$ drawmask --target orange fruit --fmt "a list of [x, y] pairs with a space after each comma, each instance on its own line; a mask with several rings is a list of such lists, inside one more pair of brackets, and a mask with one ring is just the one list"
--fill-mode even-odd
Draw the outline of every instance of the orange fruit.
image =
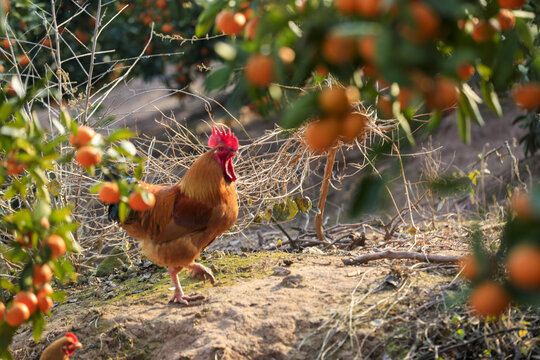
[[16, 158], [15, 159], [15, 154], [12, 150], [8, 155], [5, 164], [8, 175], [15, 176], [21, 174], [28, 165], [28, 164], [21, 161]]
[[23, 67], [29, 64], [30, 62], [30, 58], [25, 54], [19, 56], [18, 64]]
[[279, 58], [281, 59], [283, 63], [288, 65], [293, 63], [296, 56], [295, 52], [292, 48], [285, 46], [279, 48], [278, 53]]
[[15, 41], [13, 40], [4, 39], [3, 41], [2, 39], [2, 47], [7, 50], [10, 49], [11, 45], [15, 43]]
[[323, 152], [334, 145], [340, 132], [340, 124], [337, 119], [329, 118], [323, 118], [309, 123], [305, 131], [305, 140], [310, 149], [316, 152]]
[[104, 203], [113, 204], [118, 203], [120, 200], [120, 192], [117, 183], [113, 182], [105, 182], [100, 188], [98, 193], [100, 198]]
[[517, 9], [522, 7], [526, 2], [526, 0], [498, 0], [500, 7], [510, 9]]
[[216, 17], [216, 26], [219, 31], [228, 35], [239, 35], [242, 31], [246, 21], [245, 15], [242, 13], [235, 13], [229, 9], [225, 9], [218, 13]]
[[77, 131], [77, 135], [75, 136], [72, 134], [70, 138], [70, 142], [73, 146], [77, 147], [82, 146], [87, 144], [94, 138], [96, 134], [92, 127], [86, 126], [80, 126]]
[[5, 68], [1, 63], [0, 65], [0, 73], [1, 73], [5, 72]]
[[458, 63], [456, 70], [459, 78], [464, 81], [468, 80], [474, 73], [475, 72], [475, 68], [469, 63], [465, 61]]
[[351, 62], [354, 58], [355, 54], [355, 50], [354, 41], [352, 38], [339, 36], [334, 34], [329, 34], [324, 40], [322, 45], [322, 49], [323, 57], [330, 63], [334, 65], [342, 65]]
[[416, 95], [416, 94], [412, 89], [404, 87], [401, 87], [399, 93], [397, 97], [397, 100], [400, 104], [400, 109], [402, 110], [408, 108], [411, 104], [413, 99]]
[[356, 11], [357, 4], [357, 0], [335, 0], [335, 5], [340, 12], [346, 14], [354, 14]]
[[38, 291], [37, 296], [47, 296], [53, 294], [54, 291], [49, 283], [46, 283], [42, 285], [42, 286]]
[[42, 39], [41, 44], [45, 47], [49, 47], [49, 49], [52, 45], [50, 38], [47, 37]]
[[527, 220], [533, 219], [533, 210], [531, 202], [529, 196], [525, 193], [520, 192], [516, 192], [512, 197], [511, 202], [512, 200], [512, 207], [517, 217]]
[[532, 290], [540, 288], [540, 247], [534, 245], [526, 244], [524, 245], [520, 245], [512, 250], [509, 255], [507, 262], [507, 266], [510, 280], [516, 286], [523, 289]]
[[364, 132], [367, 123], [367, 119], [365, 115], [358, 113], [351, 113], [345, 117], [342, 123], [341, 130], [341, 135], [344, 141], [348, 142], [352, 142], [359, 136]]
[[505, 8], [502, 8], [497, 15], [497, 19], [499, 23], [501, 31], [509, 30], [515, 27], [515, 21], [516, 23], [515, 17], [511, 11]]
[[148, 204], [144, 202], [142, 195], [139, 192], [135, 191], [129, 196], [128, 202], [128, 206], [129, 205], [131, 209], [138, 211], [145, 211], [151, 208], [155, 205], [155, 197], [153, 193], [149, 192], [147, 193], [149, 202]]
[[369, 18], [373, 18], [377, 16], [381, 13], [381, 0], [360, 0], [356, 1], [356, 9], [357, 13], [365, 17]]
[[2, 302], [0, 302], [0, 324], [3, 321], [5, 312], [5, 304]]
[[27, 306], [28, 309], [30, 313], [30, 315], [34, 313], [36, 311], [37, 307], [37, 298], [35, 294], [29, 291], [23, 291], [18, 293], [15, 297], [13, 301], [15, 303], [21, 303]]
[[320, 107], [325, 113], [339, 116], [345, 114], [349, 110], [350, 106], [346, 92], [344, 88], [337, 86], [332, 87], [334, 88], [325, 88], [320, 94], [318, 98], [318, 103]]
[[245, 34], [248, 39], [254, 39], [256, 36], [258, 25], [260, 20], [259, 17], [256, 17], [247, 22], [247, 23], [245, 27]]
[[515, 86], [513, 90], [513, 99], [516, 105], [520, 107], [529, 111], [534, 110], [540, 108], [540, 83], [528, 83], [526, 84], [520, 84]]
[[247, 60], [245, 72], [246, 79], [252, 84], [259, 87], [263, 87], [267, 86], [274, 81], [275, 77], [274, 67], [275, 67], [273, 58], [271, 56], [259, 54], [254, 54]]
[[459, 260], [459, 267], [461, 271], [461, 275], [470, 281], [474, 281], [477, 278], [478, 274], [478, 266], [475, 258], [473, 255], [469, 255], [464, 257]]
[[469, 296], [469, 304], [477, 315], [482, 317], [493, 316], [497, 316], [501, 314], [506, 310], [510, 303], [510, 298], [506, 291], [497, 283], [491, 281], [487, 281], [476, 287]]
[[364, 36], [359, 38], [357, 42], [357, 48], [358, 52], [362, 57], [365, 61], [372, 62], [375, 60], [376, 52], [376, 44], [377, 40], [375, 36], [371, 36], [367, 35], [369, 36]]
[[48, 246], [50, 248], [51, 252], [51, 258], [54, 259], [64, 254], [66, 250], [66, 247], [64, 239], [60, 236], [55, 234], [51, 235], [45, 239], [44, 244]]
[[21, 303], [14, 303], [7, 311], [5, 315], [6, 322], [13, 327], [17, 327], [27, 320], [30, 316], [30, 312], [28, 308], [25, 304]]
[[49, 296], [41, 295], [37, 297], [38, 305], [39, 308], [42, 313], [47, 313], [53, 306], [53, 301]]
[[76, 38], [82, 43], [87, 43], [90, 39], [90, 35], [78, 29], [76, 29], [74, 33]]
[[327, 67], [321, 64], [317, 64], [314, 70], [314, 72], [317, 74], [323, 76], [325, 76], [329, 74], [329, 71]]
[[438, 77], [434, 82], [432, 90], [429, 92], [425, 93], [426, 102], [429, 108], [435, 110], [444, 110], [448, 109], [452, 107], [456, 104], [458, 92], [457, 94], [456, 84], [451, 80], [447, 78], [442, 77]]
[[52, 271], [50, 267], [46, 264], [42, 265], [42, 266], [35, 264], [33, 270], [34, 279], [33, 277], [33, 283], [35, 286], [39, 286], [50, 281], [52, 278]]
[[381, 118], [393, 118], [392, 102], [391, 98], [387, 95], [382, 95], [378, 97], [377, 101], [377, 105], [378, 113]]
[[83, 146], [77, 151], [76, 155], [76, 159], [81, 166], [88, 167], [93, 166], [97, 164], [101, 161], [101, 155], [98, 149], [92, 146]]
[[172, 25], [170, 24], [163, 24], [162, 27], [162, 32], [165, 33], [172, 33], [174, 29]]
[[377, 47], [377, 38], [372, 35], [363, 36], [357, 40], [357, 45], [358, 52], [362, 58], [366, 61], [373, 62], [375, 59], [375, 54]]
[[481, 20], [475, 24], [473, 29], [472, 36], [473, 40], [480, 43], [492, 41], [496, 33], [496, 29], [491, 23]]
[[160, 9], [165, 9], [167, 6], [167, 2], [164, 0], [158, 0], [157, 2], [156, 0], [155, 6]]
[[402, 36], [411, 41], [417, 43], [423, 43], [433, 38], [437, 35], [440, 21], [438, 16], [430, 6], [420, 1], [410, 2], [410, 9], [413, 20], [413, 24], [404, 24], [401, 28], [401, 32]]

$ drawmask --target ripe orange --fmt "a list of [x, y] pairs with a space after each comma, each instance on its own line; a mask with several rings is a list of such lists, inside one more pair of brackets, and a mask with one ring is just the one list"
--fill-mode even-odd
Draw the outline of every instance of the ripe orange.
[[391, 98], [387, 95], [382, 95], [378, 97], [377, 101], [377, 105], [378, 113], [381, 118], [393, 118], [392, 102]]
[[295, 52], [292, 48], [285, 46], [279, 48], [278, 53], [279, 58], [281, 59], [283, 63], [288, 65], [293, 63], [296, 56]]
[[323, 76], [325, 76], [329, 74], [329, 71], [327, 67], [321, 64], [317, 64], [314, 70], [314, 72], [317, 74]]
[[447, 78], [442, 77], [438, 77], [434, 82], [432, 90], [429, 92], [425, 93], [426, 102], [429, 108], [435, 110], [444, 110], [448, 109], [452, 107], [456, 104], [457, 100], [457, 93], [456, 84], [451, 80]]
[[34, 286], [39, 286], [50, 281], [52, 278], [52, 271], [50, 267], [46, 264], [40, 266], [36, 264], [33, 269], [33, 282]]
[[252, 84], [259, 87], [263, 87], [267, 86], [274, 81], [275, 77], [274, 67], [275, 67], [273, 58], [270, 56], [259, 54], [253, 54], [248, 60], [246, 64], [245, 75], [247, 80]]
[[344, 141], [348, 142], [352, 142], [359, 136], [364, 132], [367, 123], [367, 119], [365, 115], [358, 113], [352, 113], [345, 117], [342, 123], [341, 130], [341, 135]]
[[153, 193], [149, 192], [147, 193], [149, 202], [148, 204], [144, 202], [142, 195], [139, 192], [135, 191], [129, 196], [128, 200], [128, 204], [131, 208], [132, 209], [138, 211], [145, 211], [151, 208], [155, 205], [155, 197]]
[[21, 174], [28, 165], [28, 164], [21, 161], [16, 158], [15, 159], [15, 154], [13, 151], [9, 153], [5, 164], [8, 175], [15, 176]]
[[410, 2], [410, 9], [413, 20], [413, 25], [405, 24], [401, 27], [401, 32], [402, 36], [411, 41], [417, 43], [424, 43], [437, 35], [439, 27], [440, 19], [433, 9], [428, 5], [420, 1], [413, 2]]
[[474, 73], [475, 72], [475, 68], [469, 63], [465, 61], [458, 63], [456, 70], [459, 78], [464, 81], [468, 80]]
[[376, 44], [377, 40], [375, 36], [371, 36], [367, 35], [369, 36], [364, 36], [359, 38], [357, 42], [357, 48], [358, 52], [362, 57], [365, 61], [372, 62], [375, 60], [376, 52]]
[[357, 1], [355, 0], [335, 0], [335, 4], [338, 10], [343, 13], [346, 14], [354, 14], [356, 11], [356, 5]]
[[518, 287], [523, 289], [532, 290], [540, 288], [540, 247], [534, 245], [527, 244], [523, 245], [520, 245], [511, 251], [507, 261], [507, 265], [510, 281]]
[[476, 287], [472, 292], [469, 299], [469, 304], [478, 316], [484, 317], [491, 316], [497, 316], [503, 313], [510, 304], [510, 298], [506, 291], [497, 283], [491, 281], [487, 281]]
[[164, 0], [160, 0], [156, 1], [156, 2], [155, 6], [160, 9], [165, 9], [167, 6], [167, 2]]
[[90, 39], [90, 35], [86, 33], [79, 29], [76, 29], [74, 33], [76, 38], [82, 43], [87, 43]]
[[81, 166], [88, 167], [93, 166], [97, 164], [101, 161], [101, 155], [98, 149], [92, 146], [83, 146], [77, 151], [76, 155], [76, 159]]
[[0, 322], [2, 322], [4, 318], [5, 310], [5, 304], [2, 302], [0, 302]]
[[351, 62], [354, 58], [355, 54], [355, 50], [354, 41], [352, 38], [339, 36], [334, 34], [329, 34], [324, 40], [322, 45], [322, 49], [323, 57], [330, 63], [334, 65], [342, 65]]
[[167, 23], [168, 24], [163, 24], [162, 27], [162, 32], [165, 33], [171, 33], [175, 30], [174, 29], [172, 25]]
[[1, 73], [5, 72], [5, 68], [1, 63], [0, 65], [0, 73]]
[[531, 202], [529, 196], [525, 193], [519, 192], [515, 192], [511, 199], [512, 203], [512, 208], [516, 214], [516, 216], [525, 220], [529, 220], [533, 219], [533, 210]]
[[401, 87], [399, 93], [397, 97], [397, 101], [399, 102], [401, 111], [402, 110], [408, 108], [411, 104], [413, 99], [416, 95], [416, 94], [412, 89], [405, 87]]
[[250, 39], [254, 39], [256, 35], [258, 26], [260, 20], [259, 17], [256, 17], [247, 22], [245, 29], [245, 33], [247, 38]]
[[120, 192], [117, 183], [113, 182], [106, 182], [100, 187], [99, 192], [99, 196], [101, 200], [105, 203], [112, 204], [118, 203], [120, 200]]
[[45, 47], [49, 47], [49, 49], [52, 45], [50, 38], [47, 37], [42, 39], [41, 44]]
[[531, 83], [516, 85], [513, 90], [513, 99], [516, 104], [520, 107], [529, 111], [534, 110], [540, 108], [540, 83], [535, 83]]
[[356, 9], [357, 13], [365, 17], [369, 18], [373, 18], [377, 16], [381, 13], [381, 0], [358, 0], [360, 1], [356, 1]]
[[16, 327], [20, 325], [27, 320], [30, 316], [30, 312], [28, 308], [25, 304], [21, 303], [14, 303], [6, 312], [5, 318], [8, 324], [14, 327]]
[[521, 8], [526, 2], [526, 0], [498, 0], [499, 4], [502, 8], [515, 9]]
[[334, 145], [340, 132], [340, 124], [338, 120], [333, 118], [323, 118], [309, 123], [305, 131], [305, 140], [310, 149], [316, 152], [324, 152]]
[[320, 107], [325, 113], [340, 116], [344, 114], [349, 110], [350, 106], [346, 92], [344, 88], [337, 86], [332, 87], [334, 88], [325, 88], [321, 93], [318, 98], [318, 102]]
[[53, 301], [49, 296], [41, 295], [37, 297], [38, 305], [39, 308], [42, 313], [47, 313], [53, 306]]
[[513, 28], [514, 28], [516, 20], [515, 21], [515, 17], [512, 12], [513, 11], [507, 10], [509, 9], [502, 8], [497, 15], [497, 19], [499, 23], [501, 31], [509, 30]]
[[15, 44], [15, 40], [11, 40], [6, 39], [2, 40], [2, 47], [7, 50], [10, 49], [11, 45], [11, 44]]
[[64, 239], [60, 236], [55, 234], [53, 234], [46, 238], [44, 244], [45, 244], [50, 248], [51, 252], [51, 258], [54, 259], [64, 254], [66, 250], [66, 247]]
[[461, 271], [461, 275], [470, 281], [474, 281], [477, 278], [478, 274], [478, 266], [475, 258], [474, 255], [469, 255], [460, 259], [459, 263], [459, 267]]
[[225, 9], [218, 13], [216, 17], [216, 26], [218, 30], [228, 35], [239, 35], [242, 31], [246, 21], [245, 15], [242, 13], [235, 13], [229, 9]]
[[73, 146], [77, 147], [82, 146], [87, 144], [94, 138], [96, 134], [92, 127], [86, 126], [82, 126], [77, 129], [77, 134], [75, 137], [72, 133], [70, 137], [70, 142]]
[[496, 33], [496, 30], [492, 24], [486, 21], [480, 20], [475, 25], [473, 29], [472, 36], [473, 40], [480, 43], [492, 41]]
[[18, 64], [22, 67], [23, 67], [29, 64], [30, 62], [30, 58], [25, 54], [19, 56]]
[[54, 291], [49, 283], [46, 283], [42, 285], [42, 286], [38, 291], [37, 296], [47, 296], [53, 294]]
[[21, 303], [27, 306], [28, 309], [30, 313], [30, 315], [34, 313], [36, 311], [37, 307], [37, 298], [35, 294], [29, 291], [22, 291], [17, 294], [14, 299], [14, 303]]

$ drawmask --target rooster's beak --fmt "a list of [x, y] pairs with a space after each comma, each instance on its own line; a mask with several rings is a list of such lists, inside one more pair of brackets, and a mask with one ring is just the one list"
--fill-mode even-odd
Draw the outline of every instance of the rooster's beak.
[[83, 345], [79, 342], [78, 342], [75, 344], [75, 348], [78, 349], [84, 348], [83, 347]]

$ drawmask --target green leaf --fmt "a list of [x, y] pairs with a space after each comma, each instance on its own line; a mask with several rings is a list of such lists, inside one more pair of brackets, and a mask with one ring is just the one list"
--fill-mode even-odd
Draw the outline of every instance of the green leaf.
[[232, 65], [228, 64], [218, 68], [212, 71], [208, 76], [205, 81], [205, 89], [209, 92], [216, 89], [221, 89], [227, 86], [230, 77], [233, 71]]
[[517, 33], [519, 38], [528, 49], [533, 50], [534, 50], [534, 40], [533, 35], [532, 35], [530, 26], [526, 22], [521, 19], [516, 19], [515, 29]]
[[39, 342], [42, 333], [45, 325], [45, 320], [44, 315], [40, 312], [42, 311], [37, 311], [33, 314], [32, 318], [33, 328], [33, 337], [35, 342]]
[[427, 133], [428, 135], [432, 133], [439, 125], [442, 118], [442, 112], [438, 111], [434, 111], [431, 115], [428, 121], [427, 126]]
[[289, 108], [285, 112], [282, 122], [282, 126], [286, 129], [296, 128], [300, 126], [301, 124], [319, 113], [318, 100], [318, 92], [311, 92], [306, 95], [300, 97], [290, 104]]
[[481, 85], [481, 89], [484, 101], [488, 107], [496, 113], [499, 117], [502, 116], [502, 110], [501, 106], [499, 102], [498, 96], [494, 89], [493, 83], [483, 80], [482, 78]]
[[216, 0], [211, 3], [199, 16], [195, 30], [195, 36], [200, 37], [207, 35], [213, 23], [216, 16], [220, 11], [226, 7], [228, 0]]
[[33, 212], [32, 211], [32, 216], [35, 221], [39, 221], [43, 218], [49, 218], [49, 217], [51, 213], [51, 209], [50, 204], [42, 200], [39, 200], [35, 206]]
[[394, 115], [398, 121], [401, 127], [404, 131], [410, 144], [415, 147], [415, 141], [412, 135], [412, 133], [410, 125], [408, 121], [403, 114], [400, 109], [400, 105], [398, 102], [394, 101], [392, 105], [392, 108]]
[[288, 198], [286, 203], [286, 207], [288, 212], [287, 219], [289, 220], [295, 217], [298, 212], [298, 207], [296, 203], [292, 198]]
[[[467, 109], [467, 113], [470, 117], [474, 121], [481, 126], [485, 124], [481, 114], [477, 105], [477, 99], [474, 97], [478, 97], [475, 93], [473, 97], [471, 94], [472, 90], [468, 86], [469, 85], [464, 84], [462, 94], [462, 96], [460, 96], [460, 100]], [[468, 87], [470, 90], [470, 92], [466, 90]]]
[[130, 210], [130, 207], [124, 202], [120, 202], [119, 205], [119, 216], [120, 222], [126, 221], [125, 220], [129, 214]]
[[131, 138], [136, 135], [130, 130], [125, 128], [121, 128], [114, 131], [110, 134], [109, 135], [106, 140], [107, 143], [113, 143], [120, 140], [125, 140]]
[[55, 292], [49, 295], [53, 301], [61, 303], [65, 302], [67, 298], [65, 292], [61, 291], [53, 291]]

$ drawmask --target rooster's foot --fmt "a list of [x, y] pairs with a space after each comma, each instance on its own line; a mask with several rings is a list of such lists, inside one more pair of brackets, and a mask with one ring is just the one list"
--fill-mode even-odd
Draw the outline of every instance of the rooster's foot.
[[210, 269], [202, 265], [197, 263], [194, 263], [188, 266], [188, 267], [191, 271], [192, 278], [199, 276], [202, 278], [203, 282], [207, 281], [205, 280], [210, 280], [211, 284], [214, 285], [216, 281]]
[[179, 292], [175, 292], [175, 293], [171, 299], [170, 299], [169, 303], [174, 303], [176, 302], [180, 304], [189, 305], [189, 301], [193, 301], [205, 299], [203, 295], [192, 295], [194, 296], [185, 295]]

